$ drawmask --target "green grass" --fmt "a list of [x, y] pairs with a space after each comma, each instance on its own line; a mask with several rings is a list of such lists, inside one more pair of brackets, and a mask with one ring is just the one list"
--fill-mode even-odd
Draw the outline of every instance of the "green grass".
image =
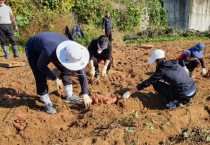
[[170, 41], [185, 40], [207, 40], [210, 38], [206, 37], [190, 36], [188, 37], [165, 37], [149, 38], [143, 39], [127, 40], [124, 42], [129, 43], [137, 43], [152, 42], [159, 42]]

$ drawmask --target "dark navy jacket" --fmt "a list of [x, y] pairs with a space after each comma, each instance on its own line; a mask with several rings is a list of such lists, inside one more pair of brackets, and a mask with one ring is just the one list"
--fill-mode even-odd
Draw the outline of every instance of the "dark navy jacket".
[[111, 17], [109, 17], [105, 16], [104, 18], [103, 16], [103, 29], [112, 29], [113, 28], [112, 23]]
[[97, 46], [98, 40], [99, 39], [93, 39], [90, 44], [88, 48], [88, 49], [90, 56], [90, 60], [92, 60], [94, 58], [106, 60], [107, 58], [107, 60], [111, 60], [112, 56], [112, 46], [110, 42], [109, 41], [107, 49], [103, 50], [102, 53], [99, 54], [97, 51], [98, 49], [98, 44]]
[[136, 88], [139, 90], [141, 90], [155, 83], [160, 80], [163, 80], [169, 84], [170, 84], [175, 93], [180, 96], [184, 96], [187, 95], [196, 89], [196, 85], [195, 83], [186, 72], [178, 63], [176, 60], [168, 60], [163, 63], [159, 65], [154, 74], [148, 79], [137, 85]]
[[75, 25], [77, 26], [74, 26], [72, 30], [72, 34], [73, 36], [76, 35], [80, 37], [84, 37], [84, 34], [80, 26], [79, 25]]
[[[51, 79], [55, 81], [56, 77], [54, 73], [49, 69], [47, 65], [51, 62], [60, 64], [59, 60], [57, 59], [56, 50], [57, 46], [64, 41], [66, 41], [69, 39], [63, 35], [57, 33], [51, 32], [42, 32], [44, 33], [40, 33], [30, 38], [27, 43], [25, 47], [26, 49], [26, 54], [28, 59], [30, 59], [30, 56], [36, 56], [38, 60], [36, 60], [38, 69]], [[77, 71], [78, 74], [85, 74], [83, 75], [78, 75], [80, 83], [82, 89], [82, 93], [87, 94], [88, 94], [87, 83], [86, 75], [84, 69], [82, 70]]]

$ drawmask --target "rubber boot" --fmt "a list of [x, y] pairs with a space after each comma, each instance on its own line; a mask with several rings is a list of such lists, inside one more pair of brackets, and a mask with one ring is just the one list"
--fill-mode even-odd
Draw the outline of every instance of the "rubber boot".
[[9, 54], [7, 46], [3, 45], [2, 44], [2, 48], [3, 50], [5, 55], [5, 59], [9, 59]]
[[13, 45], [12, 48], [13, 53], [14, 57], [19, 57], [18, 53], [18, 49], [17, 45]]

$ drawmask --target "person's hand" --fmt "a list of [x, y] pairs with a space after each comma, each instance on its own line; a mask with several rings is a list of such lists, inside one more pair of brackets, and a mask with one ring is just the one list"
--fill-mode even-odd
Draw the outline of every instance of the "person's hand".
[[56, 89], [59, 90], [63, 88], [63, 85], [62, 80], [61, 80], [58, 78], [54, 81]]
[[91, 78], [93, 79], [95, 75], [95, 67], [92, 67], [90, 71]]
[[124, 93], [122, 97], [122, 98], [127, 99], [129, 98], [131, 94], [130, 91], [128, 91]]
[[202, 75], [206, 75], [207, 72], [205, 68], [202, 68], [202, 73], [201, 71]]
[[102, 77], [106, 77], [107, 73], [107, 67], [104, 66], [102, 72], [101, 76], [102, 74]]
[[92, 102], [92, 99], [88, 96], [90, 95], [85, 94], [81, 95], [81, 96], [84, 102], [85, 106], [86, 107], [90, 107]]
[[19, 30], [17, 25], [16, 27], [15, 25], [15, 28], [14, 28], [16, 32]]
[[186, 66], [183, 67], [184, 69], [187, 73], [188, 75], [189, 73], [189, 71]]

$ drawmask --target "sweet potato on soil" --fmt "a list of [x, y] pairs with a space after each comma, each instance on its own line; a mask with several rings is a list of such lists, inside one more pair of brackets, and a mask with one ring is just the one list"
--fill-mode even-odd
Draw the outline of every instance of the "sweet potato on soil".
[[96, 104], [102, 103], [103, 105], [103, 103], [106, 104], [112, 104], [116, 103], [116, 101], [120, 98], [122, 98], [120, 96], [116, 95], [115, 95], [112, 97], [106, 96], [102, 94], [93, 93], [92, 96], [93, 102]]

